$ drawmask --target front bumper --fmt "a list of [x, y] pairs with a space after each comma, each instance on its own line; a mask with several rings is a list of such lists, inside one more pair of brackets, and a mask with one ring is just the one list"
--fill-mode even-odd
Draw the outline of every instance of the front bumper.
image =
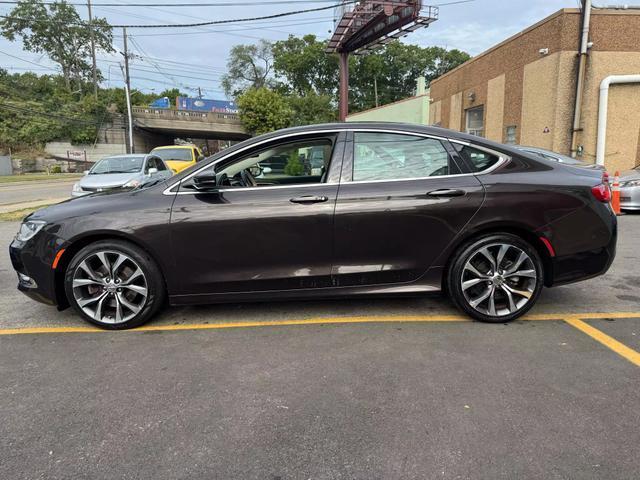
[[40, 232], [32, 239], [26, 242], [22, 242], [14, 239], [9, 248], [10, 257], [13, 267], [18, 275], [18, 290], [34, 300], [49, 305], [58, 305], [55, 286], [55, 271], [52, 267], [53, 260], [57, 251], [61, 248], [61, 240], [49, 235]]
[[620, 205], [621, 209], [626, 210], [640, 210], [640, 187], [622, 187], [620, 190]]

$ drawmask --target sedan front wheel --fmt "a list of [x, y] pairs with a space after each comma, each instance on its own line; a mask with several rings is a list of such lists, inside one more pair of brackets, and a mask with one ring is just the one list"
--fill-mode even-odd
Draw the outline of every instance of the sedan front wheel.
[[470, 243], [460, 249], [452, 263], [447, 280], [447, 287], [456, 306], [475, 319], [486, 322], [502, 322], [514, 320], [528, 311], [537, 301], [543, 285], [543, 267], [539, 254], [529, 243], [514, 235], [505, 233], [488, 235]]
[[84, 319], [103, 328], [112, 329], [125, 329], [141, 325], [151, 318], [163, 304], [165, 292], [160, 271], [148, 254], [136, 246], [120, 240], [94, 242], [80, 250], [73, 258], [65, 274], [65, 289], [69, 302]]

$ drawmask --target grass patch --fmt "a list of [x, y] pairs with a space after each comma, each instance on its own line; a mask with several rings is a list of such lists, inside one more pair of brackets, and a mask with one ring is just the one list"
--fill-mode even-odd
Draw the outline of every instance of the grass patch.
[[37, 173], [33, 174], [12, 175], [6, 176], [0, 176], [0, 183], [9, 183], [29, 181], [56, 180], [72, 180], [80, 178], [84, 175], [80, 174], [70, 174], [66, 173], [56, 174], [52, 174], [48, 175], [43, 173]]
[[26, 208], [9, 212], [0, 213], [0, 221], [22, 221], [26, 216], [35, 211], [44, 208], [54, 204], [46, 204], [35, 207]]

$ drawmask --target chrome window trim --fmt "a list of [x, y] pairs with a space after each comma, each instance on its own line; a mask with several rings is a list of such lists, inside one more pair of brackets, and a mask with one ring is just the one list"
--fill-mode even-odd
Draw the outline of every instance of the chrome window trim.
[[[492, 172], [512, 159], [503, 153], [466, 141], [438, 135], [402, 130], [361, 127], [352, 127], [345, 123], [345, 128], [338, 128], [327, 130], [318, 130], [290, 133], [274, 137], [248, 145], [200, 168], [163, 190], [162, 194], [171, 196], [178, 195], [192, 195], [200, 193], [196, 191], [172, 192], [170, 191], [202, 171], [223, 161], [230, 157], [266, 143], [297, 136], [340, 133], [345, 131], [360, 132], [386, 133], [417, 136], [455, 143], [485, 151], [499, 157], [499, 161], [487, 169], [479, 172], [423, 177], [417, 177], [396, 179], [352, 181], [346, 182], [344, 184], [359, 184], [432, 179], [484, 175]], [[322, 183], [266, 186], [260, 187], [242, 187], [219, 189], [218, 192], [259, 190], [283, 188], [298, 188], [315, 187], [325, 185], [340, 185], [339, 181], [332, 183]]]

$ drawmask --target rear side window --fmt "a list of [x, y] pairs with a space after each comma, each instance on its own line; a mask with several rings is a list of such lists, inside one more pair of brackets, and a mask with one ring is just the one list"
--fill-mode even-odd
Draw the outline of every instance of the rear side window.
[[465, 160], [473, 172], [480, 172], [490, 168], [499, 162], [500, 156], [470, 146], [454, 143], [452, 144], [461, 157]]
[[355, 132], [354, 140], [353, 181], [365, 181], [407, 179], [456, 174], [460, 172], [445, 148], [439, 140], [411, 135], [364, 132]]

